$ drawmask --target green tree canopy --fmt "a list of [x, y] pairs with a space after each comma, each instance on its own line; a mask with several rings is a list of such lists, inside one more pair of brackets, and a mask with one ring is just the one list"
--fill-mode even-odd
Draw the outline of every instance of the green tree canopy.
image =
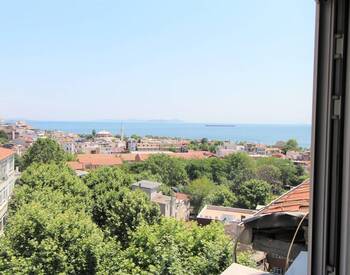
[[8, 135], [2, 130], [0, 130], [0, 144], [6, 144], [4, 143], [8, 142]]
[[216, 187], [216, 185], [208, 179], [206, 178], [201, 178], [193, 181], [184, 189], [186, 193], [190, 194], [191, 200], [191, 206], [193, 206], [195, 214], [196, 212], [197, 214], [202, 206], [203, 206], [204, 200], [209, 194], [215, 191]]
[[286, 159], [282, 159], [271, 157], [267, 157], [265, 158], [261, 158], [257, 160], [257, 166], [259, 167], [265, 165], [271, 165], [276, 167], [280, 170], [281, 176], [281, 180], [284, 186], [285, 185], [290, 185], [294, 186], [300, 183], [297, 168], [292, 161]]
[[181, 222], [171, 219], [163, 219], [160, 223], [152, 225], [142, 225], [132, 236], [130, 245], [126, 252], [131, 264], [129, 263], [133, 270], [125, 270], [126, 273], [138, 274], [142, 272], [156, 274], [220, 274], [225, 268], [229, 266], [232, 260], [232, 243], [229, 238], [225, 235], [222, 224], [213, 223], [205, 227], [200, 227], [194, 223], [187, 223]]
[[300, 148], [296, 139], [289, 139], [284, 145], [282, 149], [283, 152], [285, 153], [289, 151], [299, 151], [300, 149]]
[[118, 191], [122, 187], [129, 187], [133, 180], [132, 176], [123, 170], [118, 167], [102, 167], [92, 171], [87, 175], [83, 179], [84, 183], [92, 190], [93, 190], [94, 194], [108, 191], [113, 190]]
[[93, 217], [95, 221], [105, 232], [114, 237], [124, 245], [128, 244], [129, 236], [141, 223], [152, 224], [160, 220], [160, 211], [158, 205], [150, 201], [147, 195], [140, 190], [131, 191], [127, 188], [122, 188], [118, 191], [111, 191], [103, 193], [96, 197], [93, 212]]
[[282, 193], [283, 191], [282, 174], [279, 168], [275, 166], [270, 164], [265, 164], [267, 165], [262, 165], [257, 168], [257, 173], [256, 171], [257, 179], [259, 179], [267, 182], [271, 185], [272, 191], [273, 193], [278, 195]]
[[254, 160], [245, 153], [236, 153], [228, 156], [224, 158], [226, 163], [226, 176], [228, 180], [232, 182], [231, 190], [235, 192], [240, 188], [240, 184], [248, 180], [253, 178], [255, 174], [255, 164]]
[[208, 159], [203, 159], [205, 160], [190, 160], [186, 162], [186, 164], [185, 168], [189, 179], [192, 180], [205, 177], [209, 179], [212, 179], [212, 169], [210, 165], [210, 163]]
[[63, 210], [60, 205], [54, 203], [42, 205], [36, 202], [32, 202], [21, 207], [14, 216], [10, 218], [6, 230], [6, 234], [0, 240], [0, 270], [1, 274], [95, 274], [98, 270], [102, 255], [106, 255], [106, 248], [110, 247], [105, 244], [102, 231], [96, 226], [86, 214], [72, 210]]
[[240, 207], [242, 207], [250, 209], [255, 209], [257, 205], [264, 205], [267, 203], [270, 196], [271, 189], [270, 185], [266, 182], [261, 180], [253, 179], [251, 179], [241, 184], [238, 196], [238, 203]]
[[187, 174], [185, 168], [185, 164], [183, 160], [175, 158], [172, 158], [165, 154], [155, 154], [148, 159], [142, 163], [133, 164], [129, 166], [130, 171], [134, 173], [140, 173], [144, 171], [147, 171], [154, 175], [159, 175], [161, 182], [170, 186], [174, 186], [185, 185], [187, 184], [188, 180]]
[[52, 163], [50, 162], [57, 163], [64, 162], [66, 158], [65, 152], [63, 150], [57, 142], [51, 139], [47, 138], [39, 138], [28, 150], [23, 157], [23, 168], [27, 167], [33, 163]]
[[91, 203], [90, 198], [90, 192], [86, 185], [82, 182], [80, 178], [76, 176], [72, 170], [64, 164], [53, 164], [55, 163], [46, 164], [34, 163], [25, 170], [18, 181], [18, 185], [25, 185], [29, 187], [33, 190], [37, 190], [45, 187], [49, 187], [55, 190], [61, 191], [65, 194], [70, 194], [74, 196], [83, 203], [87, 204], [87, 205]]
[[230, 189], [224, 185], [221, 185], [216, 187], [214, 191], [206, 196], [203, 202], [203, 205], [209, 204], [210, 205], [222, 206], [229, 207], [233, 207], [237, 206], [237, 199], [234, 193], [230, 191]]

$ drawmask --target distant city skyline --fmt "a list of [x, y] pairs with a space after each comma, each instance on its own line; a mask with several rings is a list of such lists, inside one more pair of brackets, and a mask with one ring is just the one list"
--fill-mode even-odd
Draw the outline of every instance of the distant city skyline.
[[215, 123], [289, 124], [311, 124], [311, 118], [315, 5], [314, 1], [242, 0], [205, 1], [201, 0], [168, 2], [162, 1], [72, 1], [64, 0], [59, 2], [43, 1], [27, 2], [29, 1], [3, 2], [0, 13], [0, 118], [47, 121], [164, 120], [180, 120], [186, 122]]

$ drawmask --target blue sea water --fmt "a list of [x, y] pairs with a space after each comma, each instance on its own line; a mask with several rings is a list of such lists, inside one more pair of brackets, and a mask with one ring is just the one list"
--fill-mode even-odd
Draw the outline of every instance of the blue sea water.
[[[283, 125], [271, 124], [235, 124], [235, 127], [208, 127], [203, 123], [161, 122], [123, 122], [124, 133], [128, 136], [135, 134], [143, 136], [148, 135], [174, 137], [194, 139], [204, 138], [219, 140], [244, 141], [268, 144], [273, 144], [277, 141], [293, 138], [297, 140], [300, 146], [305, 147], [310, 147], [311, 139], [311, 125], [303, 124], [287, 124]], [[119, 135], [121, 131], [121, 122], [89, 122], [55, 121], [26, 121], [35, 128], [46, 130], [59, 130], [67, 132], [71, 132], [81, 134], [90, 134], [94, 128], [97, 131], [106, 130]]]

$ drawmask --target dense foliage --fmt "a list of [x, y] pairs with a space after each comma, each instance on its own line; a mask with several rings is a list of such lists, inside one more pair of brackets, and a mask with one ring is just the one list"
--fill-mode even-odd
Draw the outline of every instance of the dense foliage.
[[29, 166], [33, 163], [59, 163], [65, 161], [65, 153], [59, 144], [55, 141], [51, 139], [47, 138], [40, 138], [30, 147], [23, 157], [23, 170]]
[[[206, 204], [222, 205], [225, 206], [254, 208], [259, 204], [266, 204], [271, 197], [280, 195], [291, 186], [295, 186], [308, 177], [304, 169], [300, 166], [296, 165], [290, 160], [270, 157], [264, 157], [255, 160], [244, 153], [236, 153], [223, 158], [212, 158], [197, 160], [185, 160], [172, 158], [166, 155], [155, 155], [143, 162], [126, 165], [124, 168], [127, 172], [131, 173], [135, 179], [145, 179], [154, 180], [165, 183], [168, 188], [163, 187], [163, 193], [170, 193], [170, 187], [175, 187], [180, 190], [191, 195], [191, 203], [194, 215]], [[257, 183], [256, 190], [251, 186]]]
[[[220, 274], [232, 261], [232, 242], [224, 233], [223, 225], [214, 223], [202, 228], [191, 222], [180, 222], [173, 219], [161, 217], [158, 205], [152, 202], [146, 194], [140, 191], [133, 191], [130, 187], [133, 182], [144, 179], [154, 180], [164, 183], [161, 187], [162, 192], [169, 195], [177, 189], [190, 195], [195, 214], [206, 204], [242, 207], [254, 209], [258, 204], [267, 204], [272, 195], [279, 195], [287, 185], [296, 185], [306, 176], [304, 170], [287, 160], [269, 158], [253, 159], [242, 153], [231, 155], [221, 159], [187, 160], [172, 158], [166, 155], [154, 155], [144, 162], [129, 164], [119, 168], [102, 168], [92, 171], [81, 180], [64, 162], [68, 159], [56, 142], [48, 139], [39, 139], [25, 155], [22, 161], [25, 169], [17, 183], [9, 208], [9, 220], [5, 233], [0, 239], [0, 274]], [[243, 254], [238, 257], [243, 264], [252, 265], [248, 255]], [[202, 139], [201, 143], [206, 144], [208, 141]]]
[[15, 189], [13, 198], [10, 205], [9, 219], [4, 236], [0, 238], [0, 274], [147, 274], [151, 272], [155, 274], [220, 274], [231, 262], [232, 243], [224, 233], [222, 225], [214, 223], [208, 227], [202, 228], [192, 223], [186, 223], [160, 217], [159, 205], [154, 204], [142, 191], [133, 191], [129, 188], [134, 176], [119, 168], [101, 168], [92, 172], [82, 180], [63, 164], [47, 164], [33, 163], [23, 173]]
[[0, 145], [2, 144], [6, 144], [4, 143], [8, 142], [8, 135], [2, 130], [0, 130]]

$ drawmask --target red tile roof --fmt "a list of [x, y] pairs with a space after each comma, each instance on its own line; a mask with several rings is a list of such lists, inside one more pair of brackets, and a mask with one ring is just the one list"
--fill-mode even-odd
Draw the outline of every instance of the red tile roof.
[[84, 165], [89, 166], [111, 166], [120, 165], [123, 163], [121, 158], [111, 154], [79, 154], [77, 157], [78, 161]]
[[122, 153], [124, 154], [120, 154], [119, 157], [124, 161], [136, 161], [136, 154], [130, 153]]
[[185, 201], [189, 200], [189, 196], [187, 194], [183, 193], [177, 192], [175, 196], [176, 196], [176, 200]]
[[276, 213], [277, 212], [298, 212], [305, 213], [309, 212], [310, 192], [310, 180], [308, 179], [299, 185], [290, 190], [257, 212], [256, 215]]
[[136, 161], [144, 161], [148, 159], [151, 155], [152, 154], [140, 153], [142, 154], [137, 154], [135, 158]]
[[77, 161], [71, 161], [67, 162], [68, 165], [71, 169], [76, 170], [84, 170], [84, 164]]
[[0, 160], [3, 160], [14, 154], [14, 151], [13, 151], [9, 149], [0, 147]]

